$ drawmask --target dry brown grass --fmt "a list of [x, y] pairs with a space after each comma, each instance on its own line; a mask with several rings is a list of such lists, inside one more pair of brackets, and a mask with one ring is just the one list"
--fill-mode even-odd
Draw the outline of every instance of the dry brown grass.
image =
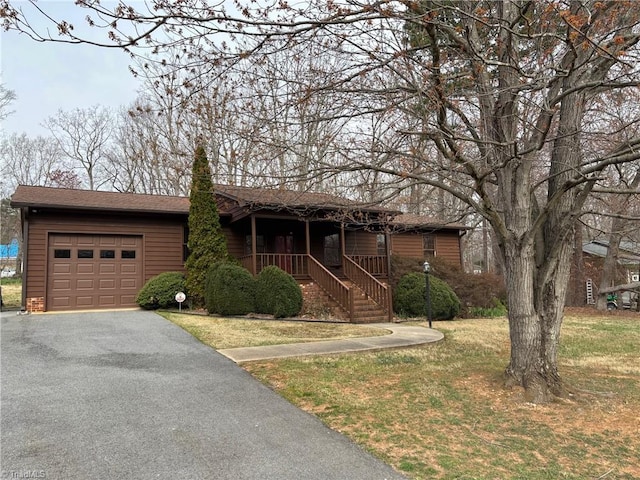
[[252, 346], [256, 346], [317, 341], [384, 335], [389, 332], [377, 328], [335, 323], [261, 320], [230, 318], [219, 318], [202, 315], [181, 314], [170, 312], [160, 312], [164, 317], [186, 330], [204, 343], [218, 349]]
[[640, 479], [640, 368], [640, 316], [628, 312], [616, 315], [590, 313], [577, 315], [570, 312], [566, 318], [561, 341], [561, 374], [568, 383], [580, 391], [574, 398], [545, 405], [533, 405], [525, 401], [522, 390], [504, 388], [502, 373], [508, 361], [510, 348], [506, 319], [436, 322], [433, 326], [445, 333], [445, 341], [438, 344], [395, 351], [255, 362], [243, 366], [295, 404], [319, 417], [333, 429], [342, 432], [413, 479], [606, 479]]
[[2, 290], [2, 297], [3, 303], [5, 308], [18, 308], [21, 306], [22, 298], [22, 285], [20, 281], [16, 279], [2, 279], [0, 286]]

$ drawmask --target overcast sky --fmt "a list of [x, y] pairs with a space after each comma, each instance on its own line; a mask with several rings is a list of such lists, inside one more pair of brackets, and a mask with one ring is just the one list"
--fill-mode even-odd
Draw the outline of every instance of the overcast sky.
[[[6, 134], [26, 132], [29, 136], [46, 135], [48, 131], [40, 125], [48, 117], [54, 115], [59, 109], [66, 110], [89, 107], [98, 104], [114, 108], [130, 104], [136, 97], [140, 83], [129, 72], [130, 57], [118, 49], [106, 49], [84, 45], [72, 45], [34, 42], [25, 35], [19, 35], [14, 32], [1, 32], [0, 37], [0, 46], [2, 82], [6, 88], [14, 91], [17, 97], [9, 109], [15, 112], [4, 121], [3, 128]], [[81, 29], [86, 13], [74, 6], [74, 2], [69, 0], [40, 2], [38, 3]], [[26, 2], [11, 2], [21, 5], [26, 7]]]

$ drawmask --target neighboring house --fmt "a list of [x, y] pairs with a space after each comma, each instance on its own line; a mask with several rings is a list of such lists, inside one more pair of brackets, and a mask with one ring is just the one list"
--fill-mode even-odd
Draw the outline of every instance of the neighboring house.
[[[595, 304], [598, 289], [600, 284], [604, 260], [608, 253], [609, 243], [607, 240], [595, 240], [583, 244], [582, 249], [585, 267], [586, 287], [586, 304]], [[626, 284], [639, 281], [640, 263], [640, 245], [629, 241], [622, 241], [619, 247], [619, 251], [617, 261], [618, 265], [616, 277], [616, 282], [620, 284]], [[632, 298], [636, 297], [629, 292], [622, 292], [623, 302], [624, 306], [630, 306]]]
[[[421, 258], [436, 254], [461, 264], [461, 238], [467, 227], [457, 224], [445, 224], [383, 208], [360, 205], [342, 198], [326, 194], [216, 185], [215, 196], [229, 253], [255, 275], [267, 265], [276, 265], [290, 273], [308, 290], [318, 288], [340, 306], [348, 320], [356, 322], [384, 321], [391, 318], [391, 293], [387, 285], [391, 255]], [[135, 307], [135, 297], [142, 285], [153, 276], [166, 271], [183, 271], [187, 253], [189, 198], [178, 197], [23, 186], [18, 186], [10, 205], [20, 208], [24, 239], [23, 305], [30, 311], [70, 310]]]
[[[621, 241], [617, 261], [619, 265], [624, 271], [625, 279], [621, 279], [626, 283], [637, 282], [640, 265], [640, 245], [627, 241]], [[607, 240], [596, 240], [583, 244], [583, 254], [593, 257], [604, 259], [608, 253], [609, 243]]]

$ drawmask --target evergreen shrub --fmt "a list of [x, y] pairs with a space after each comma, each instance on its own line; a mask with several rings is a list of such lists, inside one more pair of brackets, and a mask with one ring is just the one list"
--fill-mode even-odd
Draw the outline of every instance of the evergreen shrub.
[[[413, 317], [417, 316], [426, 317], [427, 313], [426, 302], [426, 280], [424, 274], [413, 272], [405, 275], [400, 279], [394, 290], [394, 309], [399, 316]], [[460, 301], [449, 285], [441, 279], [431, 275], [430, 280], [431, 311], [433, 319], [452, 319], [460, 313]]]
[[211, 171], [204, 147], [199, 145], [196, 149], [192, 170], [192, 177], [188, 223], [188, 241], [187, 245], [189, 252], [185, 265], [186, 271], [186, 284], [191, 301], [196, 305], [201, 306], [205, 303], [205, 286], [207, 272], [213, 263], [228, 259], [226, 239], [220, 225], [220, 221], [211, 178]]
[[215, 291], [215, 278], [217, 270], [223, 265], [231, 264], [224, 261], [217, 261], [210, 265], [210, 266], [206, 273], [205, 281], [204, 296], [204, 305], [208, 312], [216, 312], [217, 310]]
[[276, 266], [268, 266], [263, 269], [257, 277], [256, 284], [256, 309], [258, 313], [271, 314], [276, 318], [292, 317], [301, 311], [303, 303], [302, 291], [299, 285], [291, 275]]
[[151, 310], [161, 308], [168, 308], [179, 307], [175, 299], [175, 295], [180, 291], [185, 292], [185, 279], [183, 274], [179, 272], [166, 272], [150, 278], [138, 293], [136, 299], [136, 303], [142, 308]]
[[[429, 257], [428, 260], [432, 268], [432, 274], [444, 281], [451, 287], [460, 300], [461, 304], [460, 316], [477, 316], [476, 312], [494, 308], [497, 305], [506, 305], [506, 290], [503, 278], [499, 275], [488, 273], [480, 274], [466, 273], [459, 264], [440, 257]], [[395, 288], [401, 277], [410, 272], [421, 273], [424, 277], [423, 266], [424, 259], [395, 256], [391, 257], [391, 285]]]
[[256, 281], [248, 270], [240, 266], [229, 263], [223, 263], [210, 269], [209, 274], [210, 276], [207, 281], [207, 288], [205, 302], [209, 313], [216, 313], [222, 315], [244, 315], [255, 311], [255, 295]]

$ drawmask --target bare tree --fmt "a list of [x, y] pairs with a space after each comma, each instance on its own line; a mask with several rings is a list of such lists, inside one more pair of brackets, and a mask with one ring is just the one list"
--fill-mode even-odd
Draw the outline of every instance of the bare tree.
[[[570, 393], [558, 372], [558, 350], [576, 222], [587, 199], [611, 167], [639, 159], [640, 138], [630, 135], [626, 141], [611, 140], [596, 151], [584, 151], [586, 137], [607, 137], [613, 127], [603, 118], [592, 118], [591, 106], [606, 93], [639, 87], [639, 13], [622, 2], [586, 0], [536, 1], [523, 0], [456, 2], [442, 0], [358, 2], [354, 1], [238, 5], [238, 11], [194, 0], [178, 2], [157, 1], [152, 4], [120, 3], [112, 9], [97, 2], [77, 2], [89, 10], [89, 22], [108, 31], [104, 45], [119, 46], [134, 54], [147, 45], [160, 55], [154, 59], [166, 65], [168, 74], [181, 69], [187, 73], [197, 66], [226, 64], [240, 69], [295, 45], [306, 45], [326, 58], [337, 56], [347, 61], [305, 95], [312, 96], [333, 92], [348, 100], [328, 119], [345, 118], [344, 130], [360, 133], [348, 138], [343, 158], [324, 159], [325, 166], [312, 172], [352, 181], [354, 173], [374, 172], [377, 180], [387, 182], [383, 191], [401, 193], [416, 186], [428, 185], [444, 190], [486, 218], [495, 233], [505, 273], [508, 294], [511, 355], [506, 371], [507, 384], [524, 386], [528, 401], [541, 402]], [[0, 4], [6, 28], [17, 28], [40, 40], [54, 39], [34, 30], [22, 13], [3, 0]], [[362, 142], [363, 135], [373, 138], [369, 119], [387, 110], [398, 114], [385, 117], [393, 134], [373, 142]], [[61, 41], [82, 42], [67, 22], [56, 20]], [[180, 59], [162, 55], [164, 47], [184, 49]], [[426, 144], [432, 145], [440, 155], [427, 155]]]
[[62, 152], [75, 166], [83, 172], [88, 188], [94, 190], [105, 184], [112, 175], [106, 167], [106, 161], [110, 146], [110, 142], [114, 126], [114, 117], [108, 108], [96, 105], [85, 109], [77, 109], [67, 112], [59, 110], [56, 116], [50, 117], [45, 121], [45, 125], [57, 141]]
[[78, 188], [81, 183], [73, 171], [64, 164], [63, 155], [55, 139], [44, 137], [31, 138], [24, 134], [12, 134], [0, 142], [0, 176], [2, 180], [2, 236], [9, 235], [18, 240], [18, 254], [16, 260], [16, 274], [21, 275], [23, 243], [20, 218], [17, 210], [11, 209], [8, 199], [18, 185], [54, 186], [72, 188]]
[[[619, 264], [620, 245], [622, 241], [628, 241], [633, 231], [637, 230], [640, 219], [636, 206], [640, 189], [640, 162], [629, 162], [624, 164], [614, 166], [602, 174], [601, 182], [594, 190], [594, 194], [586, 206], [584, 218], [592, 231], [596, 232], [596, 238], [606, 238], [608, 243], [607, 253], [603, 265], [596, 303], [597, 309], [605, 309], [607, 304], [607, 293], [613, 292], [618, 285], [630, 283], [628, 278], [621, 278]], [[594, 155], [603, 150], [612, 143], [624, 144], [640, 136], [640, 92], [637, 88], [624, 91], [611, 91], [592, 102], [589, 116], [591, 121], [585, 128], [594, 134], [587, 135], [583, 147], [584, 151]], [[607, 129], [602, 128], [602, 123], [607, 125]], [[603, 130], [607, 135], [602, 135]]]
[[17, 185], [59, 186], [70, 187], [78, 187], [80, 182], [69, 165], [65, 163], [63, 154], [54, 138], [38, 136], [32, 139], [25, 134], [14, 134], [2, 140], [0, 145], [1, 173], [3, 182], [2, 195], [6, 199], [15, 189]]
[[111, 187], [118, 191], [171, 195], [188, 195], [190, 177], [190, 161], [172, 146], [183, 139], [175, 137], [167, 137], [164, 133], [167, 116], [158, 113], [155, 107], [142, 103], [145, 99], [141, 98], [138, 102], [120, 111], [113, 137], [113, 147], [107, 155], [113, 171]]
[[6, 117], [12, 113], [9, 109], [9, 106], [16, 98], [15, 92], [6, 88], [3, 84], [0, 84], [0, 121], [4, 120]]

